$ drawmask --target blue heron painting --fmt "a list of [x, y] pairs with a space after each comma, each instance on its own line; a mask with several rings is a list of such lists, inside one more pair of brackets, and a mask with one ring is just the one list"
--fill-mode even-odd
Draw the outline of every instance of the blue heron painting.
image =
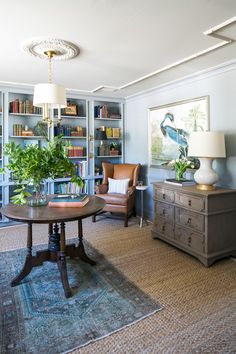
[[169, 104], [151, 108], [149, 112], [150, 118], [150, 165], [156, 166], [167, 165], [172, 159], [183, 158], [188, 156], [188, 148], [189, 134], [194, 131], [204, 131], [209, 129], [209, 118], [208, 120], [209, 107], [208, 96], [191, 99], [178, 102], [174, 102]]
[[[171, 112], [167, 112], [169, 113], [166, 113], [160, 125], [161, 133], [162, 131], [163, 136], [168, 138], [175, 142], [179, 147], [180, 154], [179, 158], [188, 156], [187, 155], [188, 145], [188, 138], [189, 134], [184, 129], [176, 128], [174, 120], [174, 116]], [[168, 119], [171, 123], [166, 122]]]

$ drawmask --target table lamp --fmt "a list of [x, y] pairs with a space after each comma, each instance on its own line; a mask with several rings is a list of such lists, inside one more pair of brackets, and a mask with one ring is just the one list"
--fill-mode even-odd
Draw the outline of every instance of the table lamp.
[[194, 132], [190, 134], [188, 153], [188, 156], [198, 157], [200, 161], [200, 168], [195, 172], [194, 177], [197, 184], [197, 188], [203, 190], [212, 190], [215, 188], [214, 185], [218, 180], [218, 176], [216, 172], [212, 169], [212, 165], [213, 159], [218, 158], [226, 158], [225, 147], [225, 140], [223, 132], [203, 131], [205, 132]]

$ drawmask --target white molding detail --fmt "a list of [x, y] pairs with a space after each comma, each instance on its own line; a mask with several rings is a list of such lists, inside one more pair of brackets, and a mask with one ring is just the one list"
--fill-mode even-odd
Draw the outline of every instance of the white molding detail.
[[[136, 84], [164, 72], [197, 58], [208, 54], [218, 49], [234, 42], [234, 39], [225, 36], [219, 33], [219, 32], [236, 23], [236, 16], [203, 32], [204, 35], [210, 36], [221, 40], [221, 42], [215, 45], [184, 58], [139, 78], [123, 85], [119, 87], [108, 86], [106, 85], [101, 85], [91, 90], [73, 89], [67, 89], [70, 91], [85, 95], [92, 95], [98, 92], [116, 92]], [[36, 37], [25, 41], [22, 45], [22, 50], [32, 55], [44, 59], [48, 59], [48, 55], [45, 55], [45, 51], [50, 50], [56, 51], [57, 55], [53, 56], [52, 60], [67, 60], [76, 57], [79, 53], [79, 48], [70, 42], [59, 39], [44, 37]], [[132, 95], [124, 97], [128, 100], [138, 96], [144, 95], [155, 90], [167, 87], [175, 83], [177, 85], [180, 81], [193, 79], [195, 78], [203, 73], [214, 71], [221, 67], [228, 66], [228, 63], [224, 63], [216, 67], [204, 70], [171, 82], [160, 85], [151, 89], [144, 90]], [[11, 86], [22, 86], [33, 87], [33, 85], [27, 84], [22, 84], [11, 82], [2, 82], [0, 84]]]
[[73, 58], [79, 55], [79, 48], [72, 43], [61, 39], [45, 37], [36, 37], [25, 40], [20, 47], [23, 51], [33, 56], [48, 60], [48, 55], [44, 53], [48, 51], [53, 51], [56, 53], [52, 59], [55, 60], [68, 60]]
[[229, 71], [236, 70], [236, 59], [229, 61], [211, 68], [206, 69], [197, 72], [166, 83], [162, 84], [159, 85], [150, 89], [144, 90], [138, 93], [128, 96], [125, 97], [125, 100], [129, 102], [133, 100], [135, 100], [139, 97], [146, 97], [152, 95], [154, 91], [158, 91], [161, 92], [167, 90], [171, 88], [175, 88], [195, 82], [199, 81], [204, 80], [211, 77], [216, 76]]

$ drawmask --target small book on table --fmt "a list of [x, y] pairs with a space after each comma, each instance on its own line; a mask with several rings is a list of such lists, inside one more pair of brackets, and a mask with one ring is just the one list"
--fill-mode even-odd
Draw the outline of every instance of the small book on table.
[[89, 201], [89, 198], [87, 194], [73, 194], [69, 195], [62, 194], [64, 195], [58, 195], [50, 200], [48, 204], [49, 207], [70, 207], [68, 208], [75, 207], [82, 207], [86, 205]]
[[194, 185], [196, 184], [194, 180], [183, 179], [179, 180], [173, 179], [167, 179], [163, 182], [168, 183], [173, 185], [182, 186], [187, 186]]

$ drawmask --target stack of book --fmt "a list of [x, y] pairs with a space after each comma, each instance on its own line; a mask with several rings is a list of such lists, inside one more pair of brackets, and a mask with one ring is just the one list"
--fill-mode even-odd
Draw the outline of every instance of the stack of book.
[[193, 180], [183, 179], [179, 180], [173, 179], [167, 179], [163, 182], [179, 186], [187, 186], [194, 185], [197, 183]]
[[76, 164], [77, 170], [77, 175], [83, 178], [85, 178], [87, 174], [88, 165], [87, 161], [81, 161]]
[[85, 156], [85, 148], [82, 146], [69, 146], [68, 148], [67, 146], [68, 153], [68, 157], [81, 157]]
[[49, 207], [61, 207], [65, 208], [67, 207], [71, 208], [78, 207], [82, 207], [86, 205], [89, 201], [89, 198], [87, 194], [73, 194], [69, 195], [61, 194], [63, 195], [59, 195], [51, 199], [48, 204]]
[[33, 106], [33, 102], [32, 101], [27, 99], [23, 101], [18, 99], [13, 100], [15, 101], [10, 102], [9, 107], [9, 112], [12, 113], [32, 114], [42, 114], [42, 109], [38, 107]]

